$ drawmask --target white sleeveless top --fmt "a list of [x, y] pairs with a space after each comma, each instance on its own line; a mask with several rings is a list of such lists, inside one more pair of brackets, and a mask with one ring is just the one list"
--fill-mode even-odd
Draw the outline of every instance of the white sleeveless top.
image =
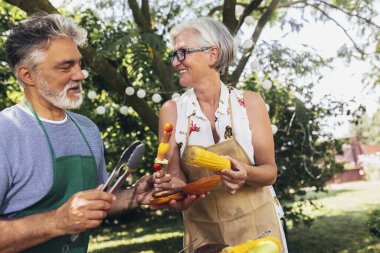
[[[245, 151], [252, 165], [255, 163], [254, 158], [254, 151], [252, 143], [252, 135], [244, 102], [243, 92], [235, 88], [226, 86], [225, 84], [221, 83], [221, 93], [218, 107], [215, 113], [216, 122], [215, 123], [216, 131], [220, 138], [219, 143], [225, 140], [232, 137], [232, 129], [235, 129], [235, 138]], [[202, 111], [193, 89], [189, 89], [176, 101], [177, 107], [177, 119], [175, 137], [180, 149], [181, 158], [186, 145], [197, 145], [207, 147], [215, 144], [214, 141], [210, 123], [209, 121]], [[231, 128], [231, 124], [229, 108], [229, 97], [231, 100], [231, 106], [233, 118], [233, 128]], [[186, 136], [188, 129], [190, 132], [189, 139], [189, 143], [186, 143]], [[187, 129], [189, 116], [190, 118], [191, 126]]]

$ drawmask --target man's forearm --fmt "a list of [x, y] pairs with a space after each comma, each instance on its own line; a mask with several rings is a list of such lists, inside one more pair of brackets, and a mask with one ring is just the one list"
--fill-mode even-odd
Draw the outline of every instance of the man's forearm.
[[53, 216], [55, 211], [50, 211], [42, 213], [28, 216], [22, 218], [12, 219], [7, 220], [2, 218], [0, 221], [0, 252], [6, 253], [11, 252], [18, 252], [32, 247], [47, 241], [53, 238], [64, 234], [59, 230]]

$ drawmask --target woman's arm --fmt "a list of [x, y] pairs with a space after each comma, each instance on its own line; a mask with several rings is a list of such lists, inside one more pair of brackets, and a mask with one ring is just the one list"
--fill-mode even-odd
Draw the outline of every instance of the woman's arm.
[[[177, 118], [177, 108], [176, 103], [172, 100], [168, 100], [162, 107], [160, 111], [159, 122], [159, 140], [161, 140], [161, 136], [163, 132], [164, 126], [167, 123], [171, 123], [173, 126], [173, 130], [174, 134], [172, 134], [170, 139], [169, 150], [166, 155], [166, 158], [169, 162], [167, 166], [167, 173], [164, 177], [161, 173], [156, 172], [153, 176], [154, 180], [154, 185], [157, 190], [174, 188], [183, 187], [186, 183], [186, 177], [181, 167], [180, 162], [180, 151], [175, 139], [175, 133]], [[195, 202], [205, 197], [205, 193], [199, 196], [191, 195], [182, 200], [171, 200], [169, 203], [157, 205], [150, 205], [151, 209], [173, 208], [179, 210], [184, 210], [191, 206]], [[171, 177], [169, 182], [168, 177]]]
[[277, 175], [277, 166], [275, 160], [274, 142], [270, 119], [264, 102], [260, 95], [249, 91], [244, 93], [244, 99], [246, 107], [252, 135], [252, 144], [254, 149], [255, 159], [255, 166], [249, 166], [247, 170], [247, 182], [260, 186], [271, 185], [276, 181]]
[[277, 175], [277, 166], [275, 162], [274, 147], [274, 143], [270, 120], [265, 104], [261, 96], [254, 92], [248, 91], [244, 93], [244, 99], [245, 105], [252, 135], [252, 144], [254, 149], [255, 159], [255, 165], [253, 166], [242, 163], [233, 159], [231, 159], [233, 166], [239, 171], [231, 171], [225, 170], [221, 172], [223, 182], [227, 191], [233, 194], [245, 183], [258, 187], [262, 186], [271, 185], [275, 182]]
[[166, 158], [169, 162], [167, 166], [167, 172], [173, 176], [173, 177], [178, 179], [182, 181], [182, 182], [186, 182], [186, 178], [180, 166], [180, 151], [175, 139], [175, 135], [177, 118], [177, 110], [176, 103], [172, 100], [168, 100], [170, 101], [165, 102], [160, 111], [159, 118], [159, 139], [160, 141], [163, 131], [165, 123], [171, 123], [173, 126], [173, 133], [170, 139], [169, 149], [166, 155]]

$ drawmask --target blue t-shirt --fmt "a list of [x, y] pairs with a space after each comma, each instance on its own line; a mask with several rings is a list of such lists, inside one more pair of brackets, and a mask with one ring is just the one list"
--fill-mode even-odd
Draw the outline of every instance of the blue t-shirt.
[[[29, 110], [19, 105], [15, 105], [0, 112], [0, 216], [6, 217], [11, 216], [37, 202], [45, 196], [49, 191], [52, 185], [53, 167], [51, 152], [48, 143], [42, 129], [33, 115]], [[52, 121], [41, 119], [52, 143], [53, 148], [57, 158], [65, 156], [76, 155], [89, 156], [91, 154], [85, 141], [70, 117], [66, 116], [65, 120], [59, 121]], [[105, 182], [107, 175], [105, 163], [103, 143], [98, 128], [91, 120], [84, 116], [70, 112], [66, 112], [69, 113], [81, 129], [87, 140], [95, 157], [97, 168], [97, 184]]]

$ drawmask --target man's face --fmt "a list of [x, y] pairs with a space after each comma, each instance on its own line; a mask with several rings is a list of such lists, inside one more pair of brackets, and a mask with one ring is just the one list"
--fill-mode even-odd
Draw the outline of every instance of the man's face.
[[83, 100], [82, 93], [82, 88], [80, 83], [84, 78], [80, 65], [82, 57], [75, 43], [70, 39], [60, 38], [58, 39], [53, 39], [48, 48], [44, 53], [44, 60], [37, 65], [36, 78], [36, 90], [44, 99], [55, 107], [63, 109], [71, 109], [78, 108], [81, 104]]
[[[41, 72], [38, 72], [38, 82], [35, 86], [41, 95], [43, 97], [53, 105], [56, 107], [63, 109], [74, 109], [80, 107], [83, 101], [83, 97], [81, 92], [82, 88], [80, 82], [73, 82], [71, 81], [65, 85], [63, 89], [59, 89], [53, 88], [43, 76]], [[75, 93], [70, 99], [67, 94], [70, 89], [76, 89], [80, 92]]]

